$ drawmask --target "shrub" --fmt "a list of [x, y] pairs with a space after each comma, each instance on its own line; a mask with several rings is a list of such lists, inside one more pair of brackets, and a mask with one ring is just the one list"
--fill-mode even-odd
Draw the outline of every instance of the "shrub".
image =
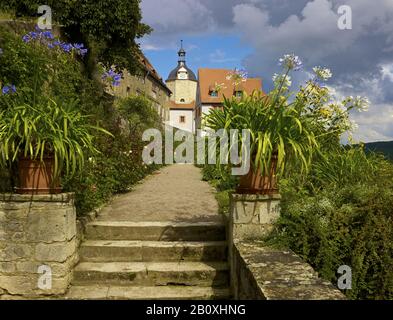
[[268, 242], [290, 248], [307, 260], [325, 279], [337, 283], [337, 268], [343, 264], [352, 267], [352, 290], [346, 290], [347, 297], [354, 299], [393, 299], [393, 225], [393, 165], [379, 156], [373, 155], [366, 156], [362, 148], [342, 148], [339, 153], [329, 154], [321, 161], [314, 164], [308, 177], [304, 179], [293, 173], [280, 183], [283, 197], [281, 215], [274, 232], [269, 238]]

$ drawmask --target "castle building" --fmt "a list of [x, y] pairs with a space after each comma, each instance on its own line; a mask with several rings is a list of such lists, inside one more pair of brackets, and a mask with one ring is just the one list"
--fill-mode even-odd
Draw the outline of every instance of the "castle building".
[[145, 55], [142, 52], [139, 56], [140, 70], [137, 74], [131, 74], [126, 70], [123, 71], [123, 78], [118, 87], [113, 88], [113, 94], [116, 96], [125, 98], [134, 95], [143, 96], [150, 100], [153, 107], [160, 116], [163, 122], [168, 122], [170, 114], [169, 110], [171, 91], [165, 83], [154, 67]]
[[262, 92], [262, 82], [261, 78], [247, 78], [237, 84], [231, 79], [234, 71], [229, 69], [220, 69], [200, 68], [198, 71], [198, 83], [196, 104], [194, 112], [195, 116], [195, 128], [205, 131], [203, 119], [209, 113], [211, 109], [222, 107], [225, 98], [237, 97], [241, 98], [244, 93], [250, 96], [253, 92], [258, 91]]
[[198, 82], [195, 73], [186, 65], [186, 52], [183, 47], [183, 42], [178, 53], [178, 64], [176, 68], [171, 71], [166, 82], [167, 87], [172, 91], [172, 95], [170, 99], [169, 107], [170, 113], [169, 125], [182, 130], [194, 133], [195, 131], [194, 113], [197, 91]]
[[237, 97], [239, 98], [245, 93], [249, 95], [256, 91], [262, 92], [262, 80], [259, 78], [250, 78], [244, 79], [239, 83], [234, 83], [233, 79], [234, 70], [226, 69], [199, 68], [198, 73], [198, 79], [190, 68], [186, 65], [186, 52], [183, 47], [183, 42], [178, 53], [178, 64], [176, 68], [171, 71], [166, 82], [167, 87], [173, 92], [169, 102], [170, 116], [169, 125], [176, 128], [196, 134], [198, 129], [202, 130], [201, 134], [205, 136], [206, 130], [203, 123], [204, 116], [208, 114], [211, 109], [222, 107], [225, 98]]

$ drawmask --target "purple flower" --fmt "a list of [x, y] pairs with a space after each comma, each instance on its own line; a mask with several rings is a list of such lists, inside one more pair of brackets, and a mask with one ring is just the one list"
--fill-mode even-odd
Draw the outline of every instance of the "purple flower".
[[74, 48], [78, 50], [84, 48], [84, 44], [80, 43], [78, 43], [80, 44], [76, 43], [72, 46], [74, 46]]
[[9, 93], [10, 89], [10, 87], [8, 86], [4, 86], [2, 89], [2, 93], [5, 95]]
[[2, 88], [2, 92], [5, 96], [6, 95], [10, 93], [16, 93], [16, 89], [15, 85], [12, 84], [11, 86], [5, 86]]
[[31, 39], [29, 35], [27, 34], [22, 37], [22, 41], [26, 43], [30, 41]]
[[61, 43], [60, 46], [64, 52], [68, 53], [72, 51], [71, 50], [73, 49], [73, 46], [71, 44], [67, 43]]
[[84, 49], [84, 44], [82, 43], [75, 43], [73, 46], [74, 49], [76, 50], [77, 54], [81, 55], [82, 57], [86, 54], [88, 50], [85, 47]]
[[102, 79], [107, 82], [108, 82], [113, 86], [119, 86], [120, 84], [121, 78], [121, 74], [116, 73], [113, 69], [110, 69], [110, 70], [106, 72], [102, 75]]
[[80, 52], [79, 50], [81, 57], [82, 55], [82, 57], [86, 55], [88, 51], [88, 49], [80, 49]]
[[36, 39], [40, 37], [41, 35], [41, 33], [36, 32], [32, 31], [34, 32], [30, 32], [29, 34], [32, 39]]
[[51, 31], [44, 31], [46, 32], [42, 32], [42, 36], [43, 36], [48, 39], [52, 39], [50, 40], [54, 39], [54, 36]]

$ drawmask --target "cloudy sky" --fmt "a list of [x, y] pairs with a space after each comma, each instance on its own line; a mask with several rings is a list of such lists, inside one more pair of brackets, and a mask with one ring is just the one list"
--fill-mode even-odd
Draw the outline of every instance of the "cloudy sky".
[[[372, 103], [368, 113], [353, 114], [352, 118], [360, 125], [354, 137], [363, 142], [393, 140], [393, 0], [190, 0], [142, 0], [142, 9], [145, 22], [154, 28], [154, 33], [141, 40], [142, 48], [165, 80], [170, 70], [175, 67], [180, 39], [185, 41], [188, 65], [195, 71], [201, 67], [232, 68], [243, 67], [253, 76], [258, 76], [263, 79], [265, 91], [271, 89], [271, 75], [279, 70], [277, 59], [285, 53], [294, 53], [302, 57], [306, 70], [296, 75], [298, 82], [306, 79], [308, 70], [317, 65], [328, 67], [333, 71], [334, 77], [329, 83], [338, 95], [368, 96]], [[343, 5], [351, 6], [352, 12], [352, 30], [340, 30], [337, 25], [339, 17], [338, 8]]]

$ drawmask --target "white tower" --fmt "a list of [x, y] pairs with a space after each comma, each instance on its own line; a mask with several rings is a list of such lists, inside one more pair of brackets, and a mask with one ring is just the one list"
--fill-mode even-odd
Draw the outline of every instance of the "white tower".
[[183, 47], [183, 41], [181, 41], [181, 47], [178, 53], [178, 64], [176, 68], [171, 71], [166, 82], [168, 87], [172, 92], [170, 108], [170, 125], [177, 128], [192, 132], [195, 132], [194, 119], [194, 113], [197, 90], [197, 79], [194, 72], [186, 66], [186, 52]]

